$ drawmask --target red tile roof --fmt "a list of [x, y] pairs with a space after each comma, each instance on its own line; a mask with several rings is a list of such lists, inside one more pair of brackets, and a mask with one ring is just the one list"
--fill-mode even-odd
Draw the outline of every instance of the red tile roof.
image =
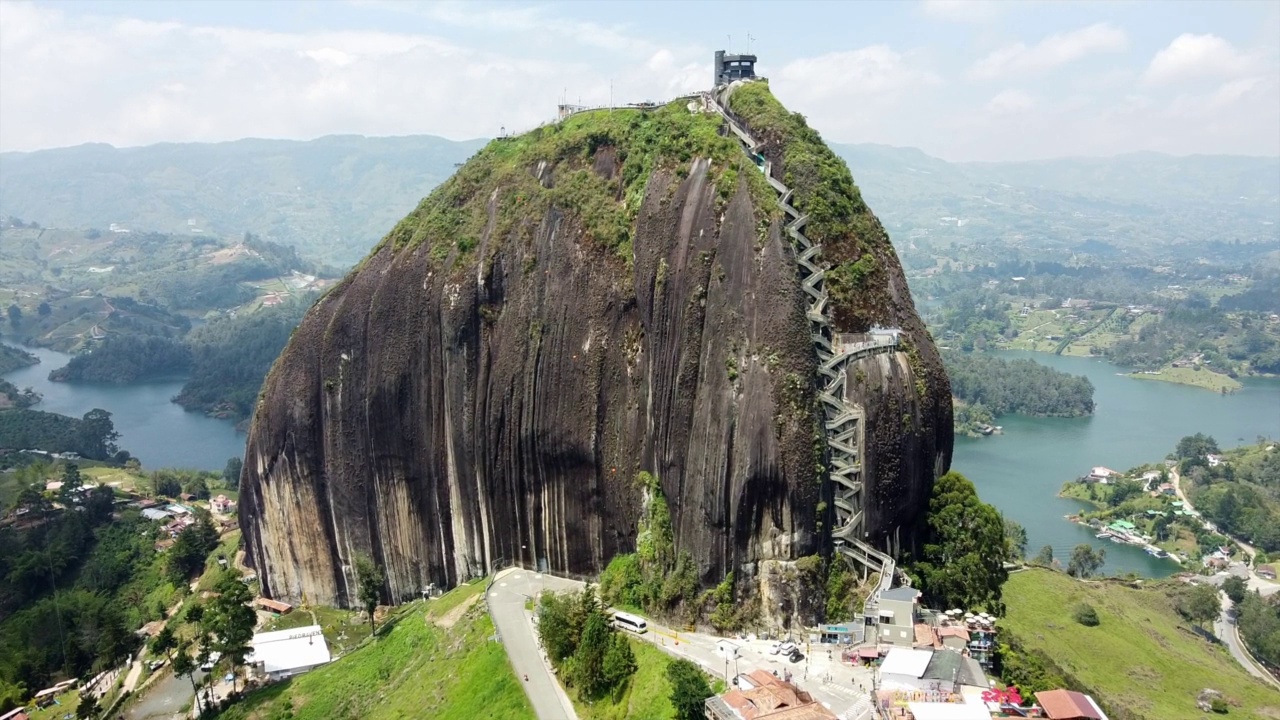
[[815, 702], [811, 695], [792, 684], [761, 670], [755, 670], [745, 676], [754, 687], [748, 690], [733, 689], [722, 696], [722, 700], [746, 720], [832, 720], [837, 717], [819, 703]]
[[1034, 696], [1050, 720], [1101, 720], [1102, 716], [1094, 707], [1089, 697], [1081, 693], [1062, 689], [1038, 692]]

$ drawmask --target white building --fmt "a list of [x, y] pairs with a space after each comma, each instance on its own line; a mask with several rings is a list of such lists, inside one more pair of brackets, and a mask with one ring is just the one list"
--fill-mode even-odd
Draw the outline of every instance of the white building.
[[933, 655], [933, 650], [927, 650], [896, 647], [889, 650], [879, 668], [880, 687], [887, 690], [925, 690], [938, 683], [922, 679]]
[[252, 641], [253, 652], [246, 658], [246, 663], [260, 676], [272, 680], [279, 680], [303, 673], [328, 662], [332, 659], [321, 628], [318, 624], [294, 629], [255, 634]]

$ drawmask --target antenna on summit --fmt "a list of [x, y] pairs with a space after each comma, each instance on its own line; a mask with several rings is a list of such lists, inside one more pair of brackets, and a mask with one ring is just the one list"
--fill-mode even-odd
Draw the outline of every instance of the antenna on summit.
[[750, 55], [751, 51], [751, 45], [754, 39], [749, 32], [747, 35], [747, 54]]

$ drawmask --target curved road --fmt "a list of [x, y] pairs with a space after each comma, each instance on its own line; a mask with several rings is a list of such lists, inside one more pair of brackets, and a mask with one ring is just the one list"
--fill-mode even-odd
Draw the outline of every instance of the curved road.
[[1280, 682], [1263, 667], [1256, 663], [1246, 649], [1239, 635], [1235, 619], [1231, 611], [1232, 603], [1225, 593], [1220, 593], [1222, 604], [1221, 616], [1214, 623], [1214, 633], [1227, 647], [1232, 656], [1252, 675], [1280, 689]]
[[539, 720], [576, 720], [577, 716], [572, 705], [544, 657], [534, 631], [531, 612], [525, 609], [525, 603], [544, 589], [555, 591], [580, 590], [583, 584], [517, 568], [512, 568], [498, 573], [487, 594], [486, 601], [495, 626], [518, 678], [528, 678], [523, 684]]
[[[732, 664], [725, 660], [717, 645], [725, 639], [699, 633], [678, 632], [649, 620], [650, 632], [640, 637], [668, 654], [691, 660], [713, 676], [729, 676], [730, 670], [745, 672], [755, 668], [792, 672], [796, 683], [800, 684], [825, 706], [842, 717], [855, 719], [872, 717], [872, 707], [867, 693], [873, 681], [870, 670], [842, 665], [837, 657], [828, 660], [824, 647], [815, 646], [811, 659], [797, 664], [787, 663], [783, 658], [767, 655], [768, 640], [731, 641], [738, 649], [738, 660]], [[542, 590], [580, 592], [585, 583], [517, 569], [504, 570], [497, 575], [487, 597], [490, 613], [518, 677], [528, 676], [525, 689], [540, 720], [576, 719], [572, 705], [544, 659], [533, 628], [531, 613], [524, 609], [525, 601]]]
[[[1222, 606], [1220, 617], [1214, 622], [1214, 633], [1224, 644], [1237, 662], [1252, 675], [1280, 689], [1280, 682], [1263, 667], [1257, 663], [1246, 649], [1239, 635], [1235, 619], [1231, 611], [1233, 602], [1223, 593], [1219, 593]], [[1241, 548], [1248, 558], [1247, 567], [1251, 567], [1257, 552], [1254, 547], [1221, 530], [1199, 515], [1205, 529], [1226, 537]], [[1176, 466], [1170, 469], [1170, 479], [1177, 496], [1184, 504], [1185, 511], [1195, 512], [1194, 507], [1182, 489], [1180, 483], [1180, 475]], [[1250, 582], [1251, 587], [1255, 584]]]

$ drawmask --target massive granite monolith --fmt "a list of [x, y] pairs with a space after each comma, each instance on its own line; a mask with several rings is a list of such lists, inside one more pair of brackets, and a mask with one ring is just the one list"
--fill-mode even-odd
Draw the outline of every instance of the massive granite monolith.
[[[597, 574], [613, 555], [634, 549], [642, 490], [635, 477], [643, 469], [656, 474], [671, 508], [677, 548], [692, 553], [705, 583], [763, 559], [794, 559], [830, 547], [831, 508], [815, 383], [816, 365], [792, 245], [783, 237], [775, 195], [719, 117], [694, 99], [651, 110], [584, 113], [521, 136], [493, 141], [431, 195], [308, 313], [265, 382], [247, 441], [240, 514], [249, 559], [269, 596], [346, 606], [355, 600], [355, 557], [367, 554], [386, 568], [388, 601], [415, 597], [428, 583], [446, 587], [514, 561], [572, 574]], [[823, 221], [829, 266], [850, 269], [832, 312], [839, 330], [859, 332], [876, 325], [903, 329], [903, 350], [851, 365], [848, 398], [866, 408], [867, 531], [882, 547], [919, 518], [936, 475], [949, 466], [952, 442], [950, 391], [938, 354], [915, 310], [893, 248], [838, 159], [808, 130], [792, 138], [786, 128], [804, 122], [784, 112], [760, 86], [782, 122], [743, 106], [744, 123], [754, 117], [774, 172], [796, 182], [796, 205]]]

